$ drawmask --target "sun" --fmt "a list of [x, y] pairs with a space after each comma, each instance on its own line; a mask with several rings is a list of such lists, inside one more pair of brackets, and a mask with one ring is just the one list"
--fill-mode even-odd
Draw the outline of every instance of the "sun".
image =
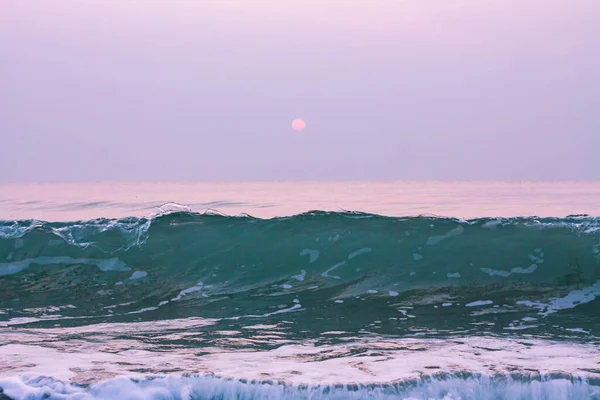
[[305, 129], [306, 125], [306, 123], [303, 119], [297, 118], [298, 119], [294, 119], [291, 124], [292, 128], [293, 129], [297, 131], [301, 131]]

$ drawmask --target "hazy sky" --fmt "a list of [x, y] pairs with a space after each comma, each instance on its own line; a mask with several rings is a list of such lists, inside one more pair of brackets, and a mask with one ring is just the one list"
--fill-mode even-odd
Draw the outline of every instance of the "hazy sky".
[[[114, 0], [0, 0], [0, 181], [195, 180], [403, 179], [527, 179], [600, 178], [600, 0]], [[291, 120], [300, 117], [308, 123], [303, 133], [291, 130]]]

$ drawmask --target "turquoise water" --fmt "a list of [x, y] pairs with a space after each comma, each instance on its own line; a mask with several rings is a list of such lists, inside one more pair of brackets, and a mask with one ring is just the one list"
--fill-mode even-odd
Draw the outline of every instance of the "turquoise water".
[[[107, 205], [88, 194], [88, 201], [57, 208], [47, 202], [41, 209], [66, 217], [52, 220], [5, 218], [0, 223], [0, 389], [9, 399], [364, 399], [600, 399], [600, 299], [600, 218], [576, 213], [591, 203], [572, 200], [573, 216], [492, 216], [473, 218], [385, 215], [353, 211], [313, 211], [268, 218], [193, 211], [194, 207], [170, 204], [143, 216], [68, 219], [68, 212], [106, 213]], [[539, 206], [542, 215], [563, 203], [542, 196]], [[387, 207], [381, 199], [394, 197], [375, 196], [370, 208]], [[445, 207], [431, 195], [424, 208]], [[579, 192], [593, 193], [598, 187], [581, 184]], [[535, 199], [535, 184], [530, 191], [519, 189]], [[126, 208], [116, 200], [113, 212]], [[16, 203], [16, 192], [3, 203]], [[224, 202], [243, 203], [242, 199], [220, 199]], [[471, 193], [482, 189], [472, 183]], [[25, 208], [14, 211], [26, 215]]]

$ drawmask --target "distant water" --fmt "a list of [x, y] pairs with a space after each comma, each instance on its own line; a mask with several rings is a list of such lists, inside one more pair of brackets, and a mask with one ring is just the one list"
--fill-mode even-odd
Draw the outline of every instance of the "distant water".
[[81, 184], [0, 185], [0, 398], [25, 399], [600, 399], [600, 182], [355, 182], [349, 183]]
[[348, 210], [390, 216], [414, 216], [426, 214], [460, 218], [526, 216], [563, 217], [572, 214], [587, 214], [600, 217], [600, 181], [528, 182], [472, 182], [466, 181], [428, 182], [409, 181], [405, 182], [329, 182], [215, 183], [109, 183], [87, 184], [26, 184], [0, 185], [0, 219], [8, 220], [37, 219], [49, 221], [68, 221], [101, 218], [147, 217], [155, 212], [161, 205], [172, 202], [184, 205], [196, 212], [215, 210], [231, 216], [246, 213], [259, 218], [268, 218], [294, 215], [313, 210], [330, 211]]

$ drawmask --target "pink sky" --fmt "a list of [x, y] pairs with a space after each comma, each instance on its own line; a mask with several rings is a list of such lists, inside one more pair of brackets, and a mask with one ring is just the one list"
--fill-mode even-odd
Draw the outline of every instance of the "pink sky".
[[[600, 178], [600, 77], [600, 3], [596, 0], [339, 0], [65, 1], [3, 0], [0, 5], [0, 129], [4, 151], [0, 161], [0, 181], [383, 179], [525, 179]], [[308, 127], [300, 134], [289, 127], [293, 118], [305, 118]]]

